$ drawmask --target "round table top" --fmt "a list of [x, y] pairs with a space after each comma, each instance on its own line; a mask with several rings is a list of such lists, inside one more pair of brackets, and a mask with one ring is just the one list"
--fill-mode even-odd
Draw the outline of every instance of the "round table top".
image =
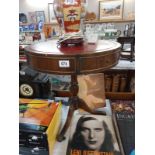
[[28, 65], [32, 68], [41, 72], [43, 72], [55, 74], [84, 74], [101, 72], [114, 66], [118, 63], [119, 58], [121, 49], [121, 44], [113, 41], [104, 40], [100, 40], [94, 44], [89, 44], [85, 42], [80, 46], [73, 46], [61, 47], [57, 45], [57, 40], [52, 40], [48, 41], [37, 43], [33, 45], [28, 46], [25, 48], [26, 52]]
[[57, 46], [57, 40], [50, 40], [48, 41], [42, 42], [34, 44], [35, 45], [28, 46], [25, 50], [34, 54], [45, 55], [73, 55], [86, 55], [94, 53], [106, 52], [120, 48], [121, 44], [117, 42], [105, 40], [99, 40], [97, 43], [93, 44], [92, 43], [90, 44], [86, 42], [81, 46], [73, 46], [63, 47]]

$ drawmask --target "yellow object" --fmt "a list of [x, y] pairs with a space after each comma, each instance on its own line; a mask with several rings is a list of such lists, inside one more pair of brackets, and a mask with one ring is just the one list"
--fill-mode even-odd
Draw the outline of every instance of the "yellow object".
[[[59, 130], [60, 125], [61, 121], [61, 117], [62, 103], [60, 102], [54, 102], [49, 100], [35, 99], [27, 99], [21, 98], [19, 99], [20, 103], [19, 107], [20, 113], [20, 115], [19, 122], [21, 126], [20, 130], [20, 134], [27, 136], [28, 134], [32, 134], [27, 130], [31, 130], [36, 132], [36, 134], [44, 135], [44, 141], [48, 142], [48, 145], [45, 144], [49, 151], [49, 155], [53, 155], [53, 151], [54, 145], [56, 141], [56, 137]], [[40, 143], [40, 141], [37, 142]], [[30, 144], [29, 144], [30, 146], [32, 145]]]
[[52, 29], [52, 25], [50, 24], [44, 24], [43, 29], [44, 34], [46, 39], [50, 38], [51, 37]]
[[49, 150], [49, 154], [52, 155], [53, 155], [53, 150], [56, 139], [57, 134], [60, 126], [61, 120], [61, 115], [62, 105], [60, 102], [59, 105], [56, 111], [50, 124], [46, 132], [48, 138]]

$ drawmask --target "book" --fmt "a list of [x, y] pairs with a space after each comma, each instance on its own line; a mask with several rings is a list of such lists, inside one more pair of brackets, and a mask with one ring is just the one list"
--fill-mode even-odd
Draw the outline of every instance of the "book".
[[135, 111], [135, 101], [133, 100], [113, 100], [109, 101], [111, 102], [112, 111], [116, 113], [120, 112], [125, 113], [134, 113]]
[[[104, 114], [107, 115], [112, 116], [112, 111], [110, 103], [111, 105], [111, 103], [109, 99], [106, 99], [105, 103], [106, 102], [105, 106], [95, 109], [94, 112], [96, 112], [96, 114], [100, 114], [100, 115]], [[77, 111], [78, 113], [82, 115], [85, 114], [91, 114], [89, 112], [84, 110], [85, 109], [79, 108]]]
[[113, 115], [114, 124], [118, 139], [120, 147], [120, 149], [122, 153], [122, 155], [131, 155], [131, 154], [135, 149], [135, 102], [131, 100], [125, 100], [127, 101], [121, 100], [116, 100], [111, 102]]
[[110, 92], [111, 91], [112, 83], [112, 77], [109, 75], [105, 75], [105, 92]]
[[118, 74], [114, 75], [113, 75], [112, 88], [112, 92], [118, 92], [119, 88], [120, 80], [120, 75]]
[[127, 78], [124, 76], [123, 75], [120, 79], [120, 86], [119, 90], [120, 92], [124, 92], [126, 88], [127, 82]]
[[[64, 140], [60, 142], [61, 141], [56, 141], [54, 145], [54, 148], [52, 153], [54, 153], [51, 155], [66, 155], [67, 148], [68, 144], [70, 129], [70, 127], [69, 127], [65, 134], [65, 138]], [[62, 103], [62, 108], [61, 112], [62, 110], [61, 117], [62, 115], [61, 120], [61, 124], [59, 130], [60, 131], [62, 130], [66, 122], [68, 116], [69, 106], [67, 106], [63, 104]]]
[[53, 101], [48, 100], [32, 99], [26, 99], [20, 98], [19, 101], [19, 154], [24, 155], [42, 154], [47, 155], [51, 154], [52, 155], [52, 153], [56, 139], [56, 136], [58, 132], [60, 124], [61, 114], [61, 109], [62, 105], [61, 103], [57, 103]]
[[135, 93], [135, 77], [132, 77], [130, 83], [130, 91], [133, 93]]
[[114, 113], [113, 118], [114, 118], [115, 126], [117, 133], [118, 138], [119, 136], [118, 140], [119, 138], [119, 143], [122, 151], [120, 152], [123, 152], [122, 155], [130, 155], [135, 149], [135, 130], [134, 132], [135, 128], [135, 115], [131, 113], [130, 114], [124, 113]]
[[67, 155], [121, 155], [117, 140], [116, 138], [111, 116], [86, 114], [84, 115], [78, 114], [76, 113], [73, 118], [71, 123], [70, 130], [69, 142], [68, 144]]

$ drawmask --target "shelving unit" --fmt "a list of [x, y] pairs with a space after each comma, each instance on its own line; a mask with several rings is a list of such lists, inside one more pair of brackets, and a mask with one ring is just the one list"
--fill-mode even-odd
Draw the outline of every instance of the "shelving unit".
[[[26, 26], [32, 24], [38, 24], [36, 23], [21, 23], [18, 25], [22, 26]], [[58, 23], [56, 22], [51, 22], [53, 23], [47, 22], [43, 24], [47, 24], [58, 25]]]
[[[107, 99], [117, 99], [121, 100], [119, 99], [126, 100], [134, 100], [135, 98], [135, 93], [133, 89], [132, 91], [131, 89], [131, 80], [135, 80], [134, 79], [135, 75], [135, 62], [131, 62], [126, 60], [120, 60], [118, 64], [114, 67], [104, 72], [106, 74], [114, 75], [119, 74], [123, 74], [125, 75], [127, 79], [126, 79], [127, 84], [124, 91], [122, 92], [116, 91], [118, 92], [111, 92], [113, 91], [105, 92], [105, 94]], [[134, 85], [132, 86], [133, 88], [134, 89]], [[135, 81], [132, 81], [133, 82]]]
[[[24, 49], [27, 46], [33, 44], [37, 42], [40, 42], [41, 40], [41, 34], [42, 30], [39, 30], [38, 27], [38, 23], [19, 23], [19, 62], [20, 70], [24, 64], [25, 67], [27, 61]], [[32, 31], [29, 27], [30, 25], [33, 25], [34, 30], [33, 28]], [[25, 26], [25, 30], [23, 29]]]
[[100, 20], [86, 21], [83, 23], [87, 24], [91, 24], [104, 23], [122, 23], [131, 22], [135, 22], [135, 19], [123, 19], [123, 20], [121, 19], [117, 20], [119, 19], [115, 20]]
[[[109, 74], [112, 78], [112, 81], [111, 86], [112, 88], [114, 84], [115, 85], [114, 77], [118, 75], [119, 76], [120, 76], [118, 80], [118, 85], [116, 84], [118, 86], [116, 86], [118, 90], [117, 91], [113, 91], [111, 87], [111, 91], [106, 91], [105, 94], [107, 99], [111, 99], [126, 100], [131, 100], [135, 99], [135, 94], [134, 89], [132, 85], [132, 78], [136, 77], [135, 76], [135, 70], [125, 69], [127, 70], [115, 69], [111, 69], [104, 72], [106, 77], [107, 74], [108, 76]], [[125, 86], [124, 91], [120, 91], [120, 87], [121, 81], [120, 82], [121, 75], [124, 75], [126, 78], [126, 82]]]
[[[109, 91], [111, 92], [105, 92], [106, 99], [111, 99], [126, 100], [131, 100], [135, 99], [135, 93], [130, 91], [128, 88], [126, 91], [122, 92], [115, 92]], [[128, 75], [131, 74], [128, 80], [129, 81], [131, 81], [131, 77], [134, 76], [134, 70], [123, 70], [125, 71], [117, 70], [111, 70], [109, 71], [110, 70], [106, 71], [106, 73], [109, 72], [111, 73], [109, 74], [120, 73], [122, 72]], [[57, 97], [70, 97], [71, 95], [69, 91], [63, 90], [65, 91], [61, 90], [53, 90], [53, 91]], [[128, 85], [127, 87], [129, 87]]]
[[42, 31], [36, 30], [29, 31], [31, 30], [27, 31], [23, 31], [18, 33], [31, 33], [40, 32]]
[[[131, 83], [135, 81], [131, 81], [134, 80], [135, 75], [135, 71], [134, 62], [132, 62], [124, 60], [120, 60], [118, 64], [114, 67], [108, 70], [104, 71], [104, 74], [107, 75], [107, 74], [111, 76], [118, 75], [118, 74], [120, 75], [124, 75], [126, 78], [126, 85], [124, 91], [119, 91], [119, 88], [117, 92], [107, 91], [105, 93], [107, 99], [111, 99], [126, 100], [133, 100], [135, 99], [134, 84], [131, 89]], [[52, 90], [55, 94], [56, 96], [61, 97], [70, 97], [71, 95], [71, 93], [67, 90], [60, 90], [52, 88], [54, 89]]]

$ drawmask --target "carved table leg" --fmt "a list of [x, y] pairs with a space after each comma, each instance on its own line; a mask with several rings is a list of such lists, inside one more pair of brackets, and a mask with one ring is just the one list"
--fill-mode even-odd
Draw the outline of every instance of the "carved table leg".
[[73, 114], [76, 109], [78, 109], [78, 105], [79, 99], [77, 95], [78, 91], [79, 87], [78, 89], [77, 75], [71, 75], [71, 84], [70, 88], [71, 96], [69, 100], [69, 110], [68, 114], [67, 119], [63, 128], [57, 137], [57, 140], [60, 142], [65, 139], [64, 133], [65, 134], [70, 124]]

